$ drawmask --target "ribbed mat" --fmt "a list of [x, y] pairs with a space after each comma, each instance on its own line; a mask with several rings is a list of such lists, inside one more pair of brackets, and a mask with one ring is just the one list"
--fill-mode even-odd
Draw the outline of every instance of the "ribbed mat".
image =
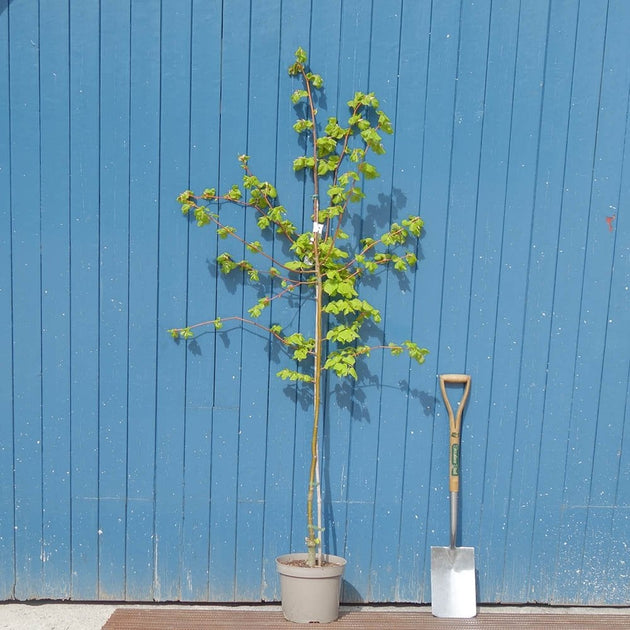
[[[332, 630], [428, 630], [437, 628], [462, 629], [481, 628], [487, 630], [504, 630], [512, 628], [527, 630], [539, 630], [563, 628], [569, 630], [630, 629], [630, 615], [620, 614], [540, 613], [494, 613], [482, 612], [472, 619], [439, 619], [432, 616], [430, 612], [390, 611], [377, 610], [343, 611], [338, 621], [324, 625]], [[306, 627], [286, 621], [281, 612], [260, 610], [221, 610], [185, 608], [167, 609], [119, 608], [115, 611], [105, 625], [102, 630], [256, 630]]]

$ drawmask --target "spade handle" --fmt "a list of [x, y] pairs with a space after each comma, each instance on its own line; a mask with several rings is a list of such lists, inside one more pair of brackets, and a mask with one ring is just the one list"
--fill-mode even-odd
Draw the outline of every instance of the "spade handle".
[[[450, 492], [459, 492], [460, 462], [461, 422], [464, 408], [469, 394], [471, 382], [471, 376], [464, 374], [444, 374], [440, 376], [440, 387], [449, 418], [449, 486]], [[448, 398], [446, 388], [446, 384], [462, 384], [465, 386], [456, 414], [453, 413], [453, 409]]]

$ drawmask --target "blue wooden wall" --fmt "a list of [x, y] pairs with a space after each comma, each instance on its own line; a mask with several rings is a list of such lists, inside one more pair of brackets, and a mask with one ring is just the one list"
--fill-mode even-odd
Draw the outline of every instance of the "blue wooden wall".
[[[630, 71], [630, 3], [626, 0], [148, 0], [0, 0], [0, 598], [254, 601], [278, 599], [273, 557], [302, 547], [307, 410], [274, 375], [283, 362], [263, 336], [237, 327], [200, 335], [187, 347], [170, 340], [166, 328], [240, 311], [256, 299], [256, 291], [216, 278], [217, 239], [183, 219], [174, 198], [185, 188], [228, 187], [240, 177], [235, 155], [247, 152], [259, 176], [278, 182], [284, 204], [299, 214], [308, 192], [290, 168], [298, 151], [289, 96], [295, 86], [285, 71], [298, 44], [310, 50], [313, 68], [327, 79], [325, 116], [339, 111], [355, 89], [377, 92], [396, 129], [361, 210], [366, 230], [387, 216], [419, 211], [426, 222], [419, 269], [402, 293], [394, 276], [373, 297], [387, 317], [385, 334], [393, 338], [412, 336], [432, 350], [425, 366], [373, 355], [355, 386], [332, 382], [326, 414], [326, 544], [348, 559], [345, 601], [424, 602], [430, 600], [430, 546], [448, 544], [447, 419], [435, 376], [441, 372], [470, 372], [474, 384], [464, 419], [461, 544], [475, 546], [480, 601], [567, 604], [627, 604], [630, 600], [630, 446], [628, 397], [630, 344], [630, 140], [628, 130]], [[274, 306], [273, 320], [290, 316]], [[235, 215], [247, 231], [254, 226]]]

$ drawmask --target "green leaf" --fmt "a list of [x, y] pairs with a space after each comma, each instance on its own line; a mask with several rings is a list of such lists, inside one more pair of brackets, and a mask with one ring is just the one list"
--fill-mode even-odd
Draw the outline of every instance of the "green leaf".
[[329, 136], [322, 136], [316, 140], [317, 152], [318, 157], [324, 157], [335, 151], [337, 145], [337, 141], [333, 138]]
[[297, 171], [308, 168], [313, 168], [315, 163], [314, 158], [310, 157], [302, 156], [295, 159], [293, 163], [293, 170]]
[[236, 201], [240, 200], [242, 198], [242, 194], [238, 186], [237, 185], [233, 185], [231, 189], [225, 194], [225, 198], [229, 200]]
[[373, 92], [367, 94], [360, 92], [355, 92], [354, 98], [347, 102], [349, 107], [353, 108], [357, 108], [361, 106], [371, 107], [374, 108], [378, 108], [379, 104], [378, 100], [375, 96]]
[[361, 98], [363, 97], [363, 93], [361, 92], [355, 92], [354, 98], [347, 102], [347, 104], [349, 107], [354, 109], [359, 107], [361, 103]]
[[283, 380], [287, 380], [305, 382], [312, 382], [315, 380], [312, 376], [298, 372], [294, 370], [286, 369], [286, 368], [276, 373], [276, 375]]
[[329, 274], [323, 284], [323, 289], [325, 293], [332, 297], [339, 295], [346, 298], [352, 298], [358, 295], [354, 287], [354, 279], [349, 277], [343, 278], [338, 273], [329, 273]]
[[333, 117], [330, 117], [324, 131], [329, 136], [338, 140], [344, 137], [348, 130], [342, 128], [338, 123], [337, 119]]
[[343, 206], [339, 205], [332, 205], [325, 208], [320, 208], [319, 217], [320, 221], [325, 221], [332, 218], [339, 216], [344, 211]]
[[282, 233], [289, 236], [297, 232], [296, 226], [289, 220], [286, 220], [278, 222], [278, 227], [277, 232]]
[[304, 262], [299, 260], [295, 260], [291, 261], [287, 261], [284, 265], [286, 268], [292, 271], [298, 272], [310, 267], [311, 266]]
[[222, 272], [226, 274], [234, 270], [238, 265], [236, 264], [228, 253], [224, 253], [219, 255], [216, 260], [219, 265]]
[[312, 352], [315, 346], [315, 340], [312, 338], [306, 339], [302, 334], [298, 332], [284, 338], [286, 343], [294, 349], [293, 358], [297, 361], [301, 361], [307, 358]]
[[306, 341], [305, 337], [301, 333], [297, 332], [290, 335], [285, 338], [285, 342], [290, 345], [300, 345], [305, 343]]
[[393, 134], [393, 128], [391, 124], [390, 120], [386, 114], [381, 110], [377, 110], [378, 120], [378, 125], [381, 130], [385, 133], [389, 134]]
[[412, 234], [416, 237], [420, 237], [424, 223], [422, 219], [418, 216], [410, 215], [408, 218], [402, 221], [403, 226], [407, 227]]
[[295, 58], [297, 62], [301, 64], [305, 64], [307, 62], [308, 56], [306, 52], [302, 47], [298, 47], [298, 48], [295, 52]]
[[385, 150], [382, 144], [381, 137], [375, 129], [371, 128], [367, 128], [361, 131], [361, 136], [365, 143], [377, 154], [384, 154]]
[[265, 308], [270, 304], [270, 300], [267, 296], [258, 300], [257, 304], [251, 307], [248, 312], [252, 318], [258, 318], [262, 313]]
[[218, 235], [221, 239], [225, 239], [230, 235], [236, 233], [236, 228], [232, 226], [224, 226], [222, 227], [217, 229], [217, 233]]
[[302, 89], [297, 89], [292, 93], [291, 98], [291, 100], [293, 104], [297, 104], [300, 100], [307, 97], [308, 96], [308, 92], [306, 90]]
[[350, 156], [350, 160], [355, 163], [359, 162], [365, 158], [365, 150], [361, 148], [355, 148], [351, 151]]
[[277, 197], [277, 191], [275, 187], [271, 183], [267, 182], [262, 182], [259, 187], [260, 192], [264, 194], [267, 197], [274, 199]]
[[409, 353], [410, 357], [416, 361], [420, 364], [424, 363], [427, 355], [429, 354], [429, 349], [419, 347], [416, 343], [406, 340], [402, 345], [406, 347]]
[[365, 195], [359, 187], [353, 186], [349, 191], [349, 200], [352, 202], [357, 202], [365, 198]]
[[322, 369], [332, 370], [337, 376], [342, 377], [351, 376], [356, 379], [358, 377], [355, 369], [356, 359], [356, 352], [351, 349], [343, 349], [343, 350], [332, 352], [327, 358]]
[[336, 169], [341, 159], [339, 155], [334, 154], [326, 159], [322, 159], [318, 160], [318, 175], [324, 175]]
[[243, 177], [243, 184], [246, 189], [251, 189], [259, 185], [259, 180], [256, 176], [249, 174], [245, 174]]
[[311, 73], [309, 72], [306, 76], [307, 80], [310, 81], [315, 88], [320, 89], [323, 87], [323, 79], [320, 75]]
[[360, 180], [360, 176], [354, 171], [349, 171], [340, 175], [338, 179], [338, 183], [342, 186], [348, 186], [351, 182]]
[[394, 268], [396, 271], [400, 271], [402, 272], [407, 270], [408, 266], [405, 258], [402, 258], [397, 256], [393, 256], [392, 259], [393, 264], [394, 262]]
[[357, 330], [353, 329], [353, 328], [342, 324], [329, 330], [326, 336], [326, 339], [340, 343], [347, 344], [351, 343], [360, 336]]
[[198, 227], [202, 227], [210, 222], [210, 214], [205, 207], [199, 206], [195, 208], [194, 214]]
[[191, 190], [186, 190], [179, 195], [178, 196], [176, 200], [181, 204], [192, 203], [194, 204], [194, 194]]
[[368, 179], [374, 179], [379, 177], [379, 173], [373, 165], [367, 162], [361, 162], [358, 167], [359, 171]]
[[301, 133], [308, 130], [312, 129], [313, 125], [312, 120], [303, 119], [299, 119], [294, 123], [293, 128], [297, 133]]

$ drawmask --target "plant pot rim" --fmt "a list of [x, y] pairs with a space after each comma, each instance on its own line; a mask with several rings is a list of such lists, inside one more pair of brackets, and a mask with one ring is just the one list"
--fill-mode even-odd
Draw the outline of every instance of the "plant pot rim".
[[323, 561], [330, 563], [324, 566], [309, 567], [292, 565], [286, 563], [296, 560], [305, 560], [309, 554], [302, 552], [297, 552], [281, 555], [276, 558], [276, 567], [279, 574], [307, 578], [327, 578], [343, 574], [347, 561], [342, 557], [330, 554], [323, 554]]

